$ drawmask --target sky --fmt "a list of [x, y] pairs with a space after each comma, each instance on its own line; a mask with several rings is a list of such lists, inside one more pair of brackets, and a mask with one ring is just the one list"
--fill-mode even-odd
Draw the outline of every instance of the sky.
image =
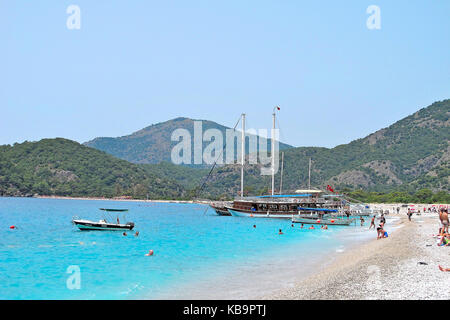
[[[246, 113], [247, 128], [262, 129], [271, 127], [271, 113], [276, 104], [281, 108], [277, 116], [281, 140], [295, 146], [312, 146], [333, 147], [365, 136], [389, 125], [436, 101], [450, 98], [450, 0], [420, 1], [403, 0], [281, 1], [186, 1], [42, 0], [38, 1], [0, 0], [0, 145], [46, 138], [62, 137], [82, 142], [98, 137], [127, 135], [152, 124], [180, 117], [211, 120], [233, 128], [241, 113]], [[369, 29], [366, 22], [373, 14], [366, 11], [371, 4], [380, 8], [380, 29]], [[72, 4], [80, 8], [80, 29], [68, 29], [67, 20], [72, 21], [74, 12], [66, 10]]]

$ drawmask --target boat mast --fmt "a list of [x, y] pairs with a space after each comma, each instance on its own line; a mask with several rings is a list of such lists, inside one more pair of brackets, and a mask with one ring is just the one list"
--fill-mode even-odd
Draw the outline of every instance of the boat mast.
[[308, 189], [311, 190], [311, 179], [310, 181], [311, 175], [311, 158], [309, 158], [309, 163], [308, 178]]
[[274, 141], [275, 131], [276, 115], [275, 110], [280, 108], [278, 107], [280, 106], [275, 106], [273, 110], [273, 130], [271, 140], [271, 150], [272, 170], [272, 191], [271, 193], [273, 197], [274, 193], [274, 190], [275, 182], [274, 178], [275, 174], [275, 145]]
[[281, 169], [280, 187], [280, 195], [282, 194], [282, 190], [283, 176], [284, 159], [284, 152], [282, 152], [282, 156]]
[[244, 173], [245, 153], [245, 115], [243, 112], [242, 117], [242, 135], [241, 140], [242, 138], [241, 147], [241, 199], [244, 195]]

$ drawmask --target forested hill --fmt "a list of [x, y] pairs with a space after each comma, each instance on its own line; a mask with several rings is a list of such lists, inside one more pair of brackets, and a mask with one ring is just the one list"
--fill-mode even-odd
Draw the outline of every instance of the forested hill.
[[82, 145], [74, 141], [59, 138], [55, 139], [45, 139], [38, 142], [26, 142], [19, 144], [0, 146], [0, 196], [22, 196], [43, 195], [104, 197], [127, 196], [144, 199], [148, 196], [154, 199], [167, 199], [180, 198], [184, 196], [183, 188], [172, 180], [158, 176], [139, 166], [114, 157], [105, 153]]
[[[308, 179], [308, 160], [312, 157], [312, 167], [311, 182], [312, 186], [324, 188], [329, 184], [339, 190], [346, 189], [350, 190], [360, 188], [366, 190], [385, 192], [399, 190], [412, 192], [424, 188], [428, 188], [434, 191], [450, 191], [450, 99], [436, 102], [399, 121], [364, 138], [331, 149], [325, 148], [305, 147], [293, 148], [285, 150], [285, 156], [283, 186], [284, 190], [306, 187]], [[231, 166], [227, 166], [216, 170], [208, 187], [209, 191], [217, 195], [230, 193], [236, 195], [239, 188], [239, 168]], [[270, 191], [270, 178], [259, 175], [259, 169], [249, 165], [246, 170], [246, 187], [249, 194], [256, 194]], [[279, 189], [280, 176], [278, 172], [276, 180], [276, 189]]]
[[[223, 135], [225, 145], [226, 130], [230, 128], [209, 120], [196, 120], [180, 117], [168, 121], [152, 125], [126, 136], [116, 138], [104, 137], [96, 138], [85, 143], [85, 145], [105, 152], [120, 158], [134, 163], [147, 164], [157, 164], [162, 161], [171, 162], [171, 152], [173, 148], [178, 142], [171, 141], [172, 133], [177, 129], [185, 129], [189, 132], [191, 137], [192, 163], [193, 165], [194, 135], [194, 121], [201, 121], [203, 134], [207, 129], [218, 129]], [[293, 147], [283, 143], [279, 144], [280, 149], [285, 149]], [[271, 149], [270, 138], [267, 142], [267, 150]], [[211, 142], [203, 142], [203, 148], [210, 143]], [[234, 155], [237, 154], [235, 145]], [[246, 153], [248, 155], [248, 143]]]

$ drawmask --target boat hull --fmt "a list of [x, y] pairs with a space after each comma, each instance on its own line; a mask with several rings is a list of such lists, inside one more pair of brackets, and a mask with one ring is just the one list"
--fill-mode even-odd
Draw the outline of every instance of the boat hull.
[[292, 217], [292, 222], [295, 223], [311, 224], [315, 224], [340, 225], [349, 225], [355, 220], [351, 219], [321, 219], [313, 218], [295, 217], [296, 216]]
[[261, 213], [252, 213], [239, 211], [229, 208], [227, 208], [231, 215], [235, 217], [239, 217], [258, 218], [270, 218], [287, 219], [291, 219], [293, 216], [293, 214], [281, 214], [279, 213], [275, 214], [268, 212], [263, 214]]
[[224, 216], [231, 216], [230, 211], [229, 213], [228, 209], [224, 208], [220, 207], [222, 208], [211, 206], [211, 208], [213, 208], [217, 214], [217, 215]]

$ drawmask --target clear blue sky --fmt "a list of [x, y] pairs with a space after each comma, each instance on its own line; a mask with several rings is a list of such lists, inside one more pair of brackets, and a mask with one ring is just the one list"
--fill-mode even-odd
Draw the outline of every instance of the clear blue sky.
[[[212, 120], [231, 127], [242, 112], [247, 114], [249, 128], [270, 128], [273, 105], [280, 104], [279, 120], [282, 141], [297, 146], [335, 146], [365, 136], [402, 118], [435, 101], [450, 98], [450, 0], [420, 1], [347, 0], [343, 1], [179, 1], [45, 0], [38, 1], [0, 0], [0, 144], [38, 140], [42, 138], [63, 137], [83, 142], [99, 136], [123, 136], [152, 124], [180, 116]], [[368, 30], [366, 8], [373, 3], [381, 8], [381, 30]], [[68, 30], [66, 9], [72, 3], [81, 8], [81, 30]]]

